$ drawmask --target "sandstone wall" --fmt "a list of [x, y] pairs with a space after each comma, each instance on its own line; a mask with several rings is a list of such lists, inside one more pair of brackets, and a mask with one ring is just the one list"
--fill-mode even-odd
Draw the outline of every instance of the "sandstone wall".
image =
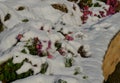
[[[113, 38], [110, 43], [106, 52], [106, 53], [104, 57], [102, 69], [103, 69], [103, 74], [106, 82], [104, 83], [120, 83], [120, 70], [117, 69], [120, 69], [120, 64], [118, 64], [120, 61], [120, 30]], [[109, 82], [113, 80], [112, 79], [117, 80], [118, 78], [119, 82]], [[119, 77], [117, 76], [117, 78], [114, 76], [118, 75], [119, 75]]]

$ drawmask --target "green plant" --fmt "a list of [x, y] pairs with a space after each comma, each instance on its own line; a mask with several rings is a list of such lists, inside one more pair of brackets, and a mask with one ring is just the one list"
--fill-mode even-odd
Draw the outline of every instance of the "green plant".
[[17, 11], [21, 11], [25, 9], [25, 7], [23, 6], [19, 6], [21, 7], [18, 7]]
[[46, 62], [42, 64], [41, 67], [40, 73], [45, 74], [47, 70], [49, 65], [48, 64], [47, 62]]
[[97, 1], [95, 4], [94, 2], [94, 7], [101, 7], [101, 6]]
[[12, 61], [13, 61], [13, 58], [11, 58], [6, 61], [0, 64], [0, 80], [4, 83], [9, 83], [15, 80], [19, 79], [24, 78], [33, 74], [34, 73], [30, 70], [26, 72], [21, 74], [17, 74], [16, 71], [22, 66], [24, 62], [14, 64]]
[[83, 76], [83, 79], [87, 79], [89, 77], [87, 76]]
[[30, 20], [26, 19], [23, 19], [22, 22], [28, 22]]
[[2, 22], [1, 23], [1, 18], [0, 20], [0, 31], [1, 33], [4, 29], [4, 26]]
[[77, 67], [75, 69], [74, 75], [76, 75], [80, 74], [80, 69], [81, 68]]
[[55, 43], [55, 47], [57, 48], [58, 51], [62, 46], [62, 44], [60, 42], [56, 41]]
[[24, 49], [20, 51], [23, 52], [21, 53], [27, 54], [26, 50]]
[[4, 16], [4, 21], [6, 21], [10, 19], [11, 18], [11, 14], [7, 13], [5, 17]]
[[18, 79], [21, 79], [27, 77], [31, 75], [33, 75], [33, 71], [31, 70], [27, 70], [29, 71], [19, 74], [16, 73], [16, 72], [23, 64], [25, 60], [23, 62], [14, 64], [12, 61], [13, 61], [13, 58], [11, 58], [6, 61], [0, 64], [0, 80], [4, 83], [9, 83]]
[[79, 8], [83, 8], [82, 9], [86, 6], [92, 7], [91, 6], [93, 5], [92, 0], [79, 0], [81, 1], [77, 4], [81, 7]]
[[68, 13], [68, 10], [66, 5], [64, 4], [51, 4], [51, 6], [55, 9], [59, 10], [65, 13]]
[[73, 58], [65, 58], [65, 67], [71, 67], [73, 64]]

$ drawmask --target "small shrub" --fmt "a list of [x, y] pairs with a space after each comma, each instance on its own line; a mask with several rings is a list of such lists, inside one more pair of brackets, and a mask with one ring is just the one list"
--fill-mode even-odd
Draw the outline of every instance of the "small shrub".
[[21, 79], [27, 77], [31, 75], [33, 75], [33, 71], [31, 70], [28, 71], [20, 74], [17, 74], [16, 71], [23, 65], [24, 61], [23, 62], [14, 64], [12, 61], [13, 61], [13, 58], [11, 58], [6, 61], [0, 64], [0, 80], [4, 83], [9, 83], [18, 79]]
[[21, 11], [25, 9], [25, 7], [23, 6], [19, 6], [21, 7], [18, 7], [17, 11]]
[[22, 22], [28, 22], [30, 20], [26, 19], [23, 19]]
[[65, 4], [51, 4], [52, 7], [65, 13], [68, 13], [68, 10]]
[[85, 50], [83, 45], [79, 47], [81, 48], [78, 49], [78, 53], [82, 56], [80, 57], [87, 58], [86, 54], [87, 56], [87, 52]]
[[73, 58], [65, 58], [65, 67], [71, 67], [73, 64]]
[[75, 75], [81, 74], [80, 73], [80, 68], [79, 67], [75, 68], [74, 76]]
[[4, 16], [4, 21], [6, 21], [10, 19], [11, 18], [11, 14], [7, 13], [9, 14], [6, 14], [5, 18]]
[[42, 64], [41, 67], [40, 73], [45, 74], [48, 68], [48, 63], [46, 62]]

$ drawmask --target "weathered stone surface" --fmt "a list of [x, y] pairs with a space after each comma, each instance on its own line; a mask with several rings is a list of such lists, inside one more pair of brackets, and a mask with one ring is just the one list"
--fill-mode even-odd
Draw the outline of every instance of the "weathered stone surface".
[[110, 43], [106, 52], [105, 56], [104, 57], [102, 69], [103, 69], [103, 73], [105, 80], [105, 82], [103, 83], [120, 83], [120, 30], [113, 38]]

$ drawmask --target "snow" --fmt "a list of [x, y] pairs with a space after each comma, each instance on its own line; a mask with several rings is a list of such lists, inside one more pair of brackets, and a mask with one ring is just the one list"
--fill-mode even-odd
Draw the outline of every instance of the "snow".
[[[89, 19], [86, 24], [82, 25], [82, 21], [81, 21], [80, 17], [82, 14], [79, 9], [79, 8], [75, 3], [69, 2], [65, 0], [50, 0], [52, 1], [46, 0], [18, 0], [0, 0], [0, 18], [1, 20], [7, 28], [2, 32], [0, 34], [0, 63], [1, 63], [7, 60], [12, 57], [13, 57], [13, 63], [20, 63], [25, 59], [27, 58], [31, 63], [27, 62], [24, 62], [24, 63], [20, 69], [16, 71], [18, 75], [19, 74], [23, 73], [31, 69], [34, 71], [34, 75], [30, 76], [26, 78], [17, 80], [11, 83], [34, 83], [32, 82], [39, 83], [53, 83], [58, 80], [61, 79], [67, 81], [67, 83], [102, 83], [104, 79], [102, 74], [102, 70], [101, 67], [104, 54], [111, 39], [120, 29], [119, 25], [120, 19], [119, 21], [120, 15], [119, 13], [118, 13], [112, 16], [106, 17], [102, 19], [100, 19], [96, 17], [89, 17]], [[24, 47], [26, 41], [37, 36], [40, 40], [43, 46], [42, 50], [45, 50], [45, 53], [48, 45], [48, 41], [50, 40], [52, 42], [51, 47], [52, 48], [47, 50], [48, 51], [52, 54], [53, 58], [51, 59], [44, 57], [34, 56], [28, 53], [26, 54], [20, 52]], [[50, 5], [54, 3], [59, 3], [63, 4], [63, 3], [67, 6], [68, 10], [68, 14], [55, 9]], [[56, 49], [54, 45], [54, 44], [57, 40], [58, 41], [62, 43], [62, 47], [65, 52], [66, 52], [65, 56], [60, 55], [60, 54]], [[67, 57], [73, 57], [74, 55], [74, 62], [73, 66], [69, 68], [65, 68], [64, 64], [66, 56]], [[87, 51], [87, 55], [85, 56], [91, 56], [88, 58], [82, 58], [77, 52], [78, 48], [82, 45], [84, 46], [86, 51]], [[38, 74], [42, 64], [46, 62], [48, 62], [49, 66], [47, 71], [44, 75], [42, 74]], [[63, 33], [68, 34], [69, 32], [73, 32], [69, 35], [75, 39], [71, 41], [66, 40], [64, 36], [60, 33], [57, 32], [61, 30], [61, 28]], [[17, 41], [16, 38], [18, 34], [23, 34], [23, 37], [20, 42], [16, 44]], [[7, 13], [11, 13], [11, 18], [7, 21], [5, 23], [4, 18]], [[74, 73], [75, 68], [79, 68], [78, 67], [80, 68], [80, 74], [76, 75], [73, 75]], [[97, 8], [92, 8], [93, 13], [98, 13], [98, 11], [103, 9]], [[25, 9], [21, 11], [17, 11], [16, 9], [21, 6], [25, 6]], [[25, 23], [24, 23], [20, 20], [26, 19], [26, 17], [29, 21]], [[104, 7], [108, 8], [105, 4], [101, 3]], [[76, 10], [73, 9], [73, 4], [76, 8]], [[67, 52], [68, 50], [72, 52], [73, 54]], [[85, 76], [89, 78], [83, 79], [83, 78]], [[40, 31], [41, 27], [45, 28], [41, 30]], [[37, 64], [37, 67], [32, 66]], [[61, 22], [65, 23], [65, 25], [61, 23]], [[52, 29], [54, 26], [54, 30]]]

